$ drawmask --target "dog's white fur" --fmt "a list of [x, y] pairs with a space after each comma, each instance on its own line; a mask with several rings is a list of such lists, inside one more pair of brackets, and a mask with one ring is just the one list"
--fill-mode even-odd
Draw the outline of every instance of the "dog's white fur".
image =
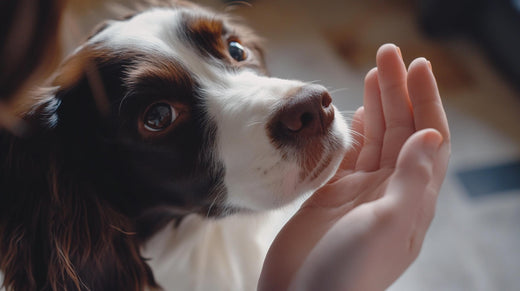
[[216, 220], [208, 220], [196, 215], [190, 215], [176, 228], [169, 225], [147, 242], [142, 251], [143, 256], [151, 259], [149, 263], [159, 284], [166, 290], [204, 291], [209, 290], [235, 291], [256, 290], [258, 280], [265, 256], [270, 245], [277, 233], [298, 206], [297, 202], [281, 210], [265, 212], [254, 214], [239, 214]]

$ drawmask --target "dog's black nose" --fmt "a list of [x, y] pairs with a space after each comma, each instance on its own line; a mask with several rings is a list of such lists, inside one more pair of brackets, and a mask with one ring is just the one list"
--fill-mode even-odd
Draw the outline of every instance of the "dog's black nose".
[[291, 144], [298, 143], [322, 135], [327, 132], [334, 118], [334, 110], [331, 104], [332, 100], [329, 94], [324, 87], [316, 85], [308, 85], [300, 88], [295, 92], [286, 97], [286, 101], [274, 116], [269, 126], [270, 135], [274, 140], [283, 144]]

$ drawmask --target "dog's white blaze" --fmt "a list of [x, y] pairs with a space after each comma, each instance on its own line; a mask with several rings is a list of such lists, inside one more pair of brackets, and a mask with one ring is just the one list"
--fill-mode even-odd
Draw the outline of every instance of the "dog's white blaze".
[[[328, 155], [334, 154], [331, 163], [315, 178], [304, 182], [299, 179], [302, 170], [297, 160], [288, 158], [282, 158], [282, 152], [274, 147], [267, 133], [267, 125], [271, 116], [281, 106], [284, 97], [291, 91], [304, 85], [302, 82], [259, 76], [250, 71], [228, 72], [222, 71], [216, 87], [207, 89], [207, 109], [218, 125], [218, 153], [226, 168], [225, 182], [228, 192], [227, 200], [230, 205], [256, 210], [269, 209], [281, 206], [293, 200], [302, 194], [321, 186], [333, 173], [341, 161], [343, 152], [337, 149], [333, 152], [326, 148], [321, 159], [322, 164]], [[331, 135], [336, 136], [345, 147], [350, 144], [350, 138], [348, 134], [348, 128], [342, 117], [338, 115], [332, 126]], [[202, 84], [212, 84], [208, 79]]]
[[[267, 124], [272, 114], [279, 107], [288, 91], [303, 85], [301, 82], [264, 77], [246, 70], [238, 72], [223, 71], [219, 74], [218, 87], [207, 88], [206, 100], [208, 112], [214, 119], [218, 127], [218, 136], [217, 147], [219, 155], [225, 166], [226, 173], [224, 182], [228, 192], [228, 203], [235, 206], [257, 210], [276, 207], [291, 201], [300, 170], [296, 161], [282, 160], [282, 153], [274, 147], [267, 133]], [[210, 81], [200, 82], [209, 85]]]
[[[269, 118], [281, 105], [283, 97], [290, 91], [303, 86], [303, 82], [260, 76], [247, 69], [231, 70], [222, 65], [216, 60], [202, 58], [192, 46], [181, 36], [177, 35], [182, 13], [190, 13], [186, 9], [174, 10], [157, 8], [140, 14], [128, 20], [113, 23], [107, 28], [92, 38], [89, 43], [96, 43], [115, 51], [123, 51], [130, 48], [134, 51], [141, 51], [145, 55], [152, 55], [164, 58], [172, 59], [181, 64], [191, 73], [201, 88], [208, 113], [217, 126], [216, 152], [212, 155], [223, 163], [225, 170], [224, 185], [227, 191], [227, 205], [255, 210], [275, 208], [286, 204], [302, 194], [315, 189], [323, 184], [333, 174], [340, 162], [343, 154], [341, 150], [335, 153], [331, 162], [316, 178], [309, 181], [300, 181], [301, 168], [295, 159], [282, 159], [282, 152], [272, 144], [266, 128]], [[346, 147], [351, 143], [347, 125], [340, 115], [336, 114], [330, 134], [336, 137]], [[322, 160], [332, 153], [326, 149]]]

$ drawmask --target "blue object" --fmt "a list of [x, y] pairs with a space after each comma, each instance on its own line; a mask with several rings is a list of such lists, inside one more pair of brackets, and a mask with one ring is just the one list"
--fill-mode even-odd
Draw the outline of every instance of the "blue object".
[[517, 161], [481, 168], [462, 171], [458, 172], [457, 176], [460, 180], [466, 189], [468, 194], [472, 197], [479, 197], [486, 196], [502, 192], [520, 189], [520, 160]]

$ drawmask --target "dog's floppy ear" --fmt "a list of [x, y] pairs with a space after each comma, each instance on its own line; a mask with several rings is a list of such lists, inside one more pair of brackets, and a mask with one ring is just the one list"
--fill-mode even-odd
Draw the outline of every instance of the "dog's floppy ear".
[[[114, 144], [109, 142], [116, 138], [121, 125], [121, 119], [119, 115], [119, 106], [127, 90], [124, 86], [125, 82], [126, 70], [135, 60], [130, 57], [124, 58], [120, 55], [115, 56], [109, 52], [105, 52], [84, 48], [64, 63], [52, 84], [54, 90], [51, 97], [44, 98], [45, 102], [44, 106], [39, 106], [39, 118], [43, 115], [52, 117], [54, 135], [60, 140], [65, 153], [69, 153], [70, 158], [79, 163], [85, 163], [93, 167], [99, 167], [97, 163], [108, 162], [103, 160], [103, 155], [108, 155], [110, 150], [117, 151], [117, 149], [111, 148]], [[77, 151], [82, 152], [81, 156], [77, 155]], [[111, 154], [109, 157], [114, 158]]]
[[120, 87], [124, 63], [112, 61], [106, 56], [104, 61], [102, 52], [92, 51], [84, 49], [67, 61], [61, 69], [57, 77], [54, 81], [54, 86], [59, 87], [55, 94], [60, 103], [57, 113], [60, 119], [60, 124], [71, 124], [71, 126], [79, 126], [82, 130], [92, 126], [91, 122], [98, 122], [100, 118], [107, 117], [110, 112], [110, 98], [114, 95], [121, 95]]
[[[156, 286], [151, 270], [140, 256], [139, 241], [135, 233], [134, 222], [108, 201], [109, 193], [114, 191], [113, 185], [100, 183], [97, 179], [102, 174], [103, 164], [96, 164], [103, 161], [103, 147], [99, 142], [98, 135], [104, 135], [110, 127], [105, 127], [111, 102], [107, 99], [108, 108], [103, 108], [95, 99], [96, 89], [92, 87], [92, 82], [87, 69], [78, 67], [68, 67], [68, 75], [59, 76], [55, 85], [27, 116], [29, 122], [38, 124], [29, 137], [20, 138], [1, 133], [0, 139], [0, 185], [2, 190], [0, 194], [0, 268], [4, 274], [4, 284], [8, 290], [140, 290], [146, 286]], [[96, 66], [106, 94], [117, 94], [117, 86], [110, 84], [110, 78], [117, 78], [116, 68], [107, 65], [102, 68]]]

